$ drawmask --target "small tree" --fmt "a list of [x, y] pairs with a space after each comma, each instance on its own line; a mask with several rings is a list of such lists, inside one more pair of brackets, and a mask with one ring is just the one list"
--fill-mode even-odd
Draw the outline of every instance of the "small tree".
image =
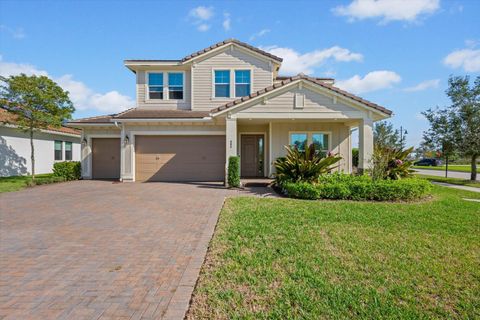
[[471, 158], [471, 180], [476, 180], [477, 174], [477, 159], [480, 153], [480, 77], [477, 77], [472, 87], [470, 87], [470, 80], [468, 76], [463, 77], [449, 77], [449, 87], [446, 92], [453, 103], [448, 107], [443, 109], [430, 109], [423, 113], [430, 123], [430, 129], [424, 133], [425, 142], [439, 148], [445, 156], [448, 170], [448, 157], [457, 152]]
[[437, 150], [440, 150], [444, 157], [446, 166], [445, 177], [448, 177], [448, 165], [449, 157], [454, 154], [456, 147], [456, 138], [452, 116], [450, 111], [437, 108], [433, 109], [429, 109], [422, 113], [430, 123], [430, 128], [423, 135], [424, 140], [423, 145], [429, 146]]
[[19, 76], [0, 77], [1, 84], [0, 89], [0, 106], [6, 109], [16, 115], [15, 124], [23, 131], [29, 133], [31, 150], [32, 179], [35, 179], [35, 161], [33, 140], [35, 131], [52, 127], [60, 127], [64, 121], [71, 118], [71, 115], [75, 110], [68, 96], [68, 92], [64, 90], [53, 81], [45, 76], [28, 76], [24, 74], [17, 75]]
[[450, 110], [456, 138], [456, 143], [459, 151], [464, 155], [470, 157], [471, 161], [471, 180], [475, 181], [477, 176], [477, 168], [476, 164], [478, 156], [480, 156], [480, 75], [475, 80], [472, 87], [470, 87], [470, 80], [468, 76], [463, 77], [449, 77], [449, 87], [446, 92], [453, 104], [448, 108]]
[[383, 148], [389, 148], [393, 149], [398, 148], [405, 148], [405, 139], [408, 132], [402, 128], [400, 130], [394, 129], [393, 124], [385, 121], [375, 123], [373, 135], [374, 135], [374, 145]]

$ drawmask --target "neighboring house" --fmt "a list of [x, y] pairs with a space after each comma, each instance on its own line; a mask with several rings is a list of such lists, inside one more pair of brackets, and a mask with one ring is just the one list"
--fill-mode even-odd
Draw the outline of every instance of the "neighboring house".
[[241, 159], [241, 177], [268, 177], [274, 173], [274, 160], [286, 154], [285, 145], [302, 145], [304, 141], [317, 144], [319, 149], [339, 153], [342, 157], [339, 170], [350, 173], [352, 169], [352, 145], [351, 128], [359, 127], [360, 170], [367, 167], [373, 150], [372, 126], [374, 121], [386, 119], [392, 115], [391, 111], [335, 87], [333, 79], [313, 78], [302, 74], [290, 77], [277, 76], [283, 59], [231, 38], [178, 60], [125, 60], [125, 66], [136, 75], [136, 107], [117, 114], [81, 119], [70, 122], [69, 126], [82, 129], [82, 173], [84, 178], [108, 178], [126, 181], [193, 181], [224, 180], [227, 158], [238, 154]]
[[[35, 170], [36, 174], [51, 173], [55, 162], [69, 160], [80, 161], [80, 131], [66, 127], [59, 128], [51, 128], [47, 130], [41, 130], [34, 133], [35, 165]], [[15, 124], [16, 116], [4, 109], [0, 109], [0, 177], [31, 174], [31, 150], [29, 134], [20, 130]]]

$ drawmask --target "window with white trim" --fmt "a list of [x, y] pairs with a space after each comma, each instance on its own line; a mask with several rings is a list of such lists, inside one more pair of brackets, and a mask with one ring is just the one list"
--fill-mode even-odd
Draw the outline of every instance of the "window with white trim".
[[54, 143], [54, 160], [59, 161], [63, 160], [63, 142], [61, 141], [55, 140]]
[[327, 154], [331, 147], [329, 142], [330, 138], [329, 133], [321, 132], [291, 132], [290, 135], [290, 146], [295, 147], [300, 151], [304, 151], [306, 146], [313, 144], [315, 145], [315, 150], [323, 154]]
[[249, 70], [235, 70], [235, 97], [239, 97], [248, 96], [250, 93], [251, 81], [251, 71]]
[[163, 73], [148, 73], [148, 81], [149, 99], [163, 99]]
[[72, 160], [72, 142], [65, 141], [65, 160]]
[[183, 73], [174, 72], [170, 72], [169, 74], [168, 72], [168, 91], [169, 97], [167, 97], [171, 100], [183, 100], [183, 96], [184, 94], [183, 89]]
[[214, 73], [214, 81], [215, 85], [214, 92], [214, 97], [217, 98], [229, 98], [230, 96], [230, 70], [215, 70]]

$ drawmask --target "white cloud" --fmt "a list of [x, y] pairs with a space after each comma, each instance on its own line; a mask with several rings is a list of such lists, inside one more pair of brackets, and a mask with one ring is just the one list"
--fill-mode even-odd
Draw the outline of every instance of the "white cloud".
[[427, 120], [423, 114], [419, 112], [418, 111], [415, 115], [415, 119], [418, 120], [423, 121], [427, 121]]
[[229, 31], [231, 28], [231, 21], [230, 14], [228, 13], [224, 13], [224, 19], [222, 24], [223, 28], [225, 31]]
[[209, 30], [210, 29], [210, 25], [206, 24], [200, 24], [199, 26], [198, 24], [197, 30], [203, 32], [205, 32]]
[[189, 16], [199, 20], [203, 20], [204, 21], [208, 20], [213, 17], [214, 13], [214, 11], [213, 7], [208, 7], [200, 6], [190, 10], [189, 15]]
[[363, 60], [363, 54], [351, 52], [350, 50], [336, 46], [325, 49], [320, 49], [301, 54], [293, 49], [284, 47], [271, 46], [269, 47], [263, 47], [262, 49], [275, 55], [284, 58], [280, 72], [286, 74], [293, 74], [302, 73], [309, 74], [313, 73], [315, 67], [322, 65], [326, 61], [330, 59], [341, 62], [346, 62], [355, 61], [359, 62]]
[[349, 21], [353, 21], [374, 18], [380, 18], [384, 24], [390, 21], [403, 21], [412, 22], [421, 16], [434, 13], [440, 8], [440, 0], [374, 0], [353, 0], [351, 3], [345, 6], [338, 6], [333, 9], [334, 14], [348, 17]]
[[480, 72], [480, 49], [475, 49], [471, 48], [469, 49], [455, 50], [445, 57], [443, 61], [444, 64], [452, 68], [463, 68], [467, 72]]
[[404, 89], [404, 91], [411, 92], [421, 91], [432, 88], [436, 88], [439, 86], [440, 80], [441, 79], [431, 79], [433, 80], [428, 80], [421, 82], [418, 84], [414, 86], [410, 87]]
[[0, 31], [7, 33], [13, 37], [15, 39], [22, 39], [26, 37], [26, 35], [23, 29], [24, 28], [11, 28], [5, 25], [0, 25]]
[[189, 17], [193, 19], [193, 25], [196, 25], [198, 31], [203, 32], [205, 32], [209, 30], [211, 26], [207, 23], [206, 22], [210, 20], [214, 15], [214, 11], [213, 7], [208, 7], [200, 6], [190, 10], [189, 15]]
[[381, 70], [379, 71], [374, 71], [366, 74], [363, 78], [357, 75], [345, 80], [341, 80], [336, 82], [336, 86], [350, 92], [357, 93], [357, 94], [362, 93], [374, 91], [382, 89], [391, 88], [395, 84], [401, 82], [401, 77], [396, 73], [392, 71]]
[[5, 76], [18, 75], [22, 73], [29, 75], [39, 75], [48, 76], [57, 83], [65, 90], [69, 91], [69, 96], [74, 105], [77, 110], [90, 110], [99, 111], [105, 113], [117, 113], [135, 105], [134, 101], [130, 96], [123, 95], [116, 91], [111, 91], [104, 93], [100, 93], [96, 92], [81, 81], [74, 80], [72, 75], [67, 74], [59, 77], [51, 77], [47, 71], [41, 70], [30, 64], [22, 64], [3, 61], [0, 55], [0, 75]]
[[252, 41], [256, 39], [257, 38], [261, 37], [265, 35], [271, 31], [270, 29], [263, 29], [259, 31], [260, 32], [254, 33], [254, 34], [250, 36], [249, 40]]

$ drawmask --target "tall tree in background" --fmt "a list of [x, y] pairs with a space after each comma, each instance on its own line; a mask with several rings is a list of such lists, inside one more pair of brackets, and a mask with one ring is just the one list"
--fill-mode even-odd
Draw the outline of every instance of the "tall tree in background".
[[[476, 180], [477, 174], [477, 160], [480, 155], [480, 79], [478, 76], [471, 87], [469, 76], [461, 77], [450, 77], [448, 82], [449, 86], [446, 93], [452, 102], [450, 106], [444, 109], [430, 109], [423, 113], [429, 121], [431, 126], [429, 130], [424, 133], [424, 138], [427, 143], [430, 142], [439, 146], [436, 142], [443, 141], [443, 145], [471, 158], [471, 180]], [[442, 140], [437, 136], [445, 136]]]
[[436, 109], [429, 109], [422, 113], [430, 123], [430, 128], [423, 135], [424, 142], [422, 144], [432, 149], [440, 150], [445, 159], [446, 168], [445, 173], [445, 177], [448, 177], [448, 163], [449, 159], [454, 153], [456, 149], [456, 134], [454, 127], [451, 111], [446, 109], [434, 108]]
[[16, 119], [15, 124], [23, 131], [29, 133], [31, 150], [32, 179], [35, 179], [35, 153], [33, 140], [35, 132], [41, 129], [60, 127], [65, 120], [70, 119], [72, 114], [75, 110], [67, 92], [46, 76], [28, 76], [22, 74], [17, 76], [4, 77], [0, 77], [0, 106], [6, 109], [16, 115]]
[[374, 145], [380, 147], [384, 148], [397, 149], [403, 149], [405, 146], [405, 138], [408, 132], [405, 130], [400, 131], [396, 129], [394, 129], [393, 124], [385, 121], [375, 123], [373, 135], [374, 135]]

